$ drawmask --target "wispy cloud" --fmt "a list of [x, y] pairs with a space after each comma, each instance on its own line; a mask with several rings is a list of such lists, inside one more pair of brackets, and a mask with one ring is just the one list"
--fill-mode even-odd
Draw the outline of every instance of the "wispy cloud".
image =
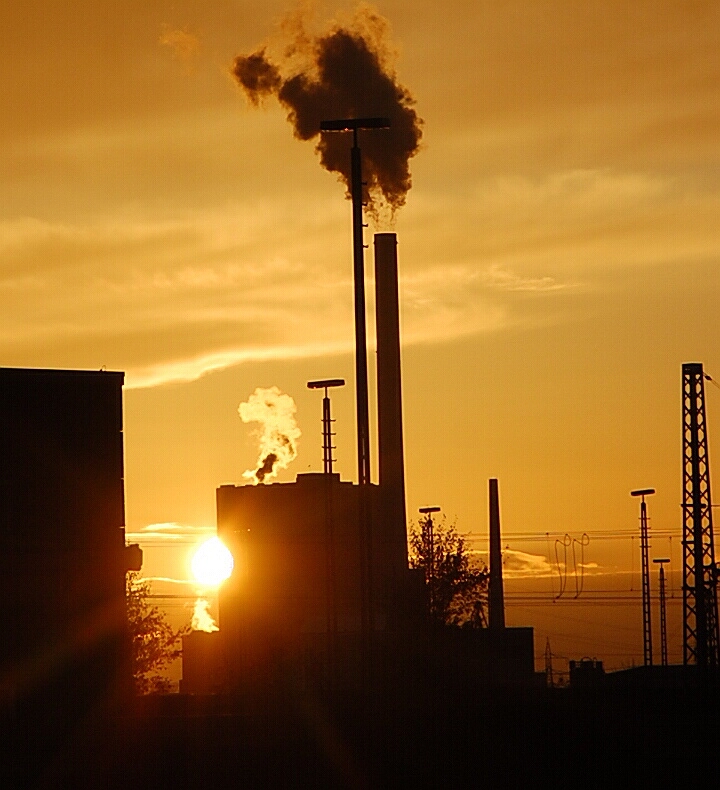
[[[334, 263], [321, 238], [283, 250], [284, 239], [270, 241], [253, 217], [258, 208], [238, 207], [175, 221], [102, 222], [83, 226], [19, 218], [0, 227], [0, 250], [7, 264], [0, 278], [0, 351], [10, 364], [59, 365], [126, 370], [128, 387], [143, 387], [196, 379], [212, 371], [247, 362], [316, 357], [352, 351], [352, 290], [349, 267]], [[565, 287], [554, 278], [524, 276], [499, 265], [439, 264], [411, 269], [402, 278], [405, 344], [435, 342], [479, 332], [494, 331], [517, 319], [497, 294], [503, 292], [554, 292]], [[73, 299], [55, 300], [52, 295], [60, 291], [73, 294]], [[238, 231], [237, 216], [246, 216]]]
[[178, 524], [173, 522], [164, 522], [144, 526], [137, 531], [124, 533], [127, 541], [141, 543], [148, 541], [186, 542], [190, 539], [197, 540], [216, 535], [216, 527], [202, 527]]
[[159, 38], [159, 44], [167, 48], [172, 52], [174, 57], [183, 63], [188, 74], [193, 63], [199, 56], [201, 48], [201, 44], [199, 36], [186, 27], [182, 28], [176, 28], [166, 23], [162, 26]]
[[595, 562], [578, 562], [573, 565], [571, 561], [566, 565], [564, 561], [552, 562], [545, 556], [511, 549], [507, 546], [502, 552], [504, 576], [509, 579], [540, 578], [553, 578], [557, 580], [561, 576], [570, 587], [575, 583], [571, 580], [584, 576], [617, 575], [617, 568], [604, 568]]
[[501, 290], [531, 292], [541, 292], [563, 290], [573, 287], [572, 283], [558, 281], [556, 278], [548, 276], [542, 277], [523, 277], [513, 272], [502, 269], [498, 264], [493, 264], [484, 272], [482, 276], [487, 285]]
[[[196, 211], [178, 210], [173, 217], [127, 211], [90, 219], [66, 221], [19, 217], [0, 223], [0, 354], [8, 365], [124, 369], [128, 388], [191, 381], [211, 372], [250, 362], [322, 357], [352, 351], [352, 287], [349, 262], [336, 252], [346, 248], [348, 228], [343, 203], [335, 194], [309, 192], [300, 215], [295, 194], [272, 196], [263, 194]], [[403, 343], [407, 345], [442, 342], [475, 335], [574, 319], [582, 313], [582, 298], [609, 287], [619, 293], [631, 289], [628, 272], [634, 268], [718, 258], [715, 218], [720, 210], [720, 194], [712, 184], [697, 184], [692, 177], [601, 168], [579, 168], [534, 176], [498, 175], [465, 179], [462, 191], [455, 193], [450, 182], [411, 198], [413, 206], [400, 246]]]
[[503, 563], [503, 575], [509, 578], [524, 578], [528, 577], [545, 578], [557, 575], [557, 569], [548, 562], [547, 558], [542, 555], [538, 555], [511, 549], [505, 548], [502, 553]]
[[198, 586], [196, 581], [188, 579], [181, 579], [159, 576], [150, 576], [142, 578], [149, 582], [155, 582], [171, 584], [175, 584], [183, 586], [192, 586], [196, 587]]

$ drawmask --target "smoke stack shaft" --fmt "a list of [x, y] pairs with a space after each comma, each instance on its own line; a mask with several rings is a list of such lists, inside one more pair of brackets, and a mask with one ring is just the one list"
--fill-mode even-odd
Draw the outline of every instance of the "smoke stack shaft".
[[490, 532], [489, 536], [490, 552], [489, 601], [489, 628], [493, 630], [505, 629], [504, 599], [501, 544], [498, 483], [498, 479], [489, 479], [489, 518]]
[[387, 524], [384, 537], [393, 556], [393, 568], [407, 569], [407, 546], [401, 372], [397, 246], [396, 233], [379, 233], [374, 235], [375, 261], [377, 359], [378, 439], [379, 455], [379, 481], [385, 506]]

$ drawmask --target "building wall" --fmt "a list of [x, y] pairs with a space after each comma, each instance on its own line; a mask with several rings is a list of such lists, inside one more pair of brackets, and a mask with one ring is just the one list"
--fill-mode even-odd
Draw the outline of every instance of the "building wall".
[[123, 374], [114, 372], [19, 369], [0, 369], [0, 552], [5, 570], [0, 576], [0, 591], [4, 605], [3, 639], [0, 643], [0, 698], [6, 705], [45, 704], [62, 714], [123, 696], [132, 687], [125, 605], [125, 559], [122, 406]]
[[[404, 552], [397, 552], [397, 538], [387, 526], [380, 489], [371, 486], [373, 616], [375, 633], [366, 641], [361, 630], [363, 565], [357, 485], [340, 481], [339, 475], [299, 474], [296, 482], [265, 485], [223, 486], [217, 490], [217, 533], [234, 555], [236, 569], [219, 590], [219, 632], [206, 642], [223, 657], [228, 688], [256, 688], [291, 678], [294, 685], [323, 685], [323, 673], [331, 666], [335, 687], [351, 688], [365, 677], [364, 652], [378, 683], [410, 689], [413, 684], [436, 683], [451, 676], [454, 683], [474, 688], [481, 685], [530, 685], [534, 680], [533, 629], [466, 630], [434, 627], [422, 616], [423, 576], [408, 570]], [[201, 694], [208, 684], [198, 680], [204, 668], [197, 666], [195, 646], [183, 659], [184, 691]], [[334, 564], [335, 629], [328, 585], [328, 545], [331, 532]]]
[[[265, 663], [270, 657], [303, 650], [314, 634], [320, 639], [328, 633], [351, 634], [361, 631], [362, 615], [363, 554], [359, 513], [359, 487], [340, 480], [339, 475], [299, 474], [296, 482], [253, 486], [221, 486], [217, 491], [218, 534], [235, 557], [235, 571], [220, 590], [219, 623], [229, 655], [238, 655], [249, 665]], [[377, 487], [371, 486], [369, 496], [372, 527], [372, 579], [375, 629], [385, 629], [396, 606], [397, 580], [408, 574], [403, 555], [389, 550], [383, 537], [384, 528]]]

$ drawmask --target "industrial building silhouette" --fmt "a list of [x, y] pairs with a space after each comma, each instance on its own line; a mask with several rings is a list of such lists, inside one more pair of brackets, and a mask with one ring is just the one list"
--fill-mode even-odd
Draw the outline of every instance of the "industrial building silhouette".
[[125, 546], [122, 411], [123, 373], [0, 368], [0, 551], [5, 571], [0, 576], [2, 600], [14, 602], [6, 609], [2, 649], [0, 653], [4, 700], [20, 704], [27, 694], [60, 695], [74, 706], [99, 694], [125, 694], [132, 684], [125, 610], [125, 576], [130, 556]]
[[418, 666], [454, 667], [456, 674], [474, 673], [474, 683], [530, 686], [535, 682], [532, 628], [471, 629], [459, 634], [456, 629], [438, 627], [427, 615], [423, 570], [408, 569], [406, 546], [387, 536], [379, 486], [371, 486], [372, 562], [371, 573], [372, 631], [369, 636], [362, 627], [363, 581], [358, 486], [341, 480], [338, 474], [300, 474], [295, 482], [265, 485], [221, 486], [217, 491], [218, 534], [237, 559], [233, 575], [219, 588], [219, 631], [209, 634], [195, 632], [183, 638], [183, 677], [180, 690], [186, 693], [235, 692], [293, 675], [295, 682], [320, 688], [357, 686], [362, 680], [364, 652], [369, 650], [376, 681], [382, 683], [382, 675], [412, 674]]
[[[324, 431], [324, 473], [298, 475], [295, 482], [239, 486], [227, 485], [217, 489], [217, 533], [236, 558], [236, 567], [219, 592], [219, 632], [208, 636], [192, 634], [184, 639], [182, 691], [237, 690], [243, 686], [273, 682], [274, 677], [293, 674], [299, 682], [346, 688], [365, 682], [386, 683], [391, 678], [413, 675], [413, 668], [451, 663], [458, 675], [474, 673], [476, 682], [530, 686], [534, 680], [533, 629], [506, 629], [504, 623], [497, 481], [490, 485], [492, 578], [490, 632], [459, 637], [449, 629], [437, 629], [425, 618], [424, 581], [421, 570], [409, 570], [405, 496], [397, 247], [395, 233], [375, 234], [375, 291], [377, 342], [378, 484], [344, 482], [332, 470], [327, 425]], [[222, 671], [223, 679], [203, 677], [202, 666]], [[222, 657], [209, 658], [213, 643]]]
[[0, 707], [5, 745], [13, 754], [0, 768], [0, 780], [6, 770], [27, 776], [46, 759], [72, 761], [76, 744], [118, 714], [134, 693], [125, 600], [125, 572], [139, 565], [139, 548], [125, 546], [122, 399], [124, 374], [116, 372], [0, 368], [0, 553], [4, 570], [0, 575], [0, 596], [4, 603], [3, 630], [0, 645]]

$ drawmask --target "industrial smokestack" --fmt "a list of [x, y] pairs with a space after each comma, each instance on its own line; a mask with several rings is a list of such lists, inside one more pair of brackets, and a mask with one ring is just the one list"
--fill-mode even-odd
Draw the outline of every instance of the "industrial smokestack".
[[382, 538], [393, 558], [393, 568], [407, 569], [407, 543], [404, 464], [400, 344], [397, 251], [396, 233], [379, 233], [374, 236], [375, 262], [377, 361], [378, 444], [379, 448], [379, 482], [384, 505], [385, 523]]
[[494, 630], [500, 630], [505, 628], [504, 600], [499, 505], [498, 479], [489, 479], [489, 522], [490, 528], [489, 532], [490, 564], [489, 589], [489, 629]]

